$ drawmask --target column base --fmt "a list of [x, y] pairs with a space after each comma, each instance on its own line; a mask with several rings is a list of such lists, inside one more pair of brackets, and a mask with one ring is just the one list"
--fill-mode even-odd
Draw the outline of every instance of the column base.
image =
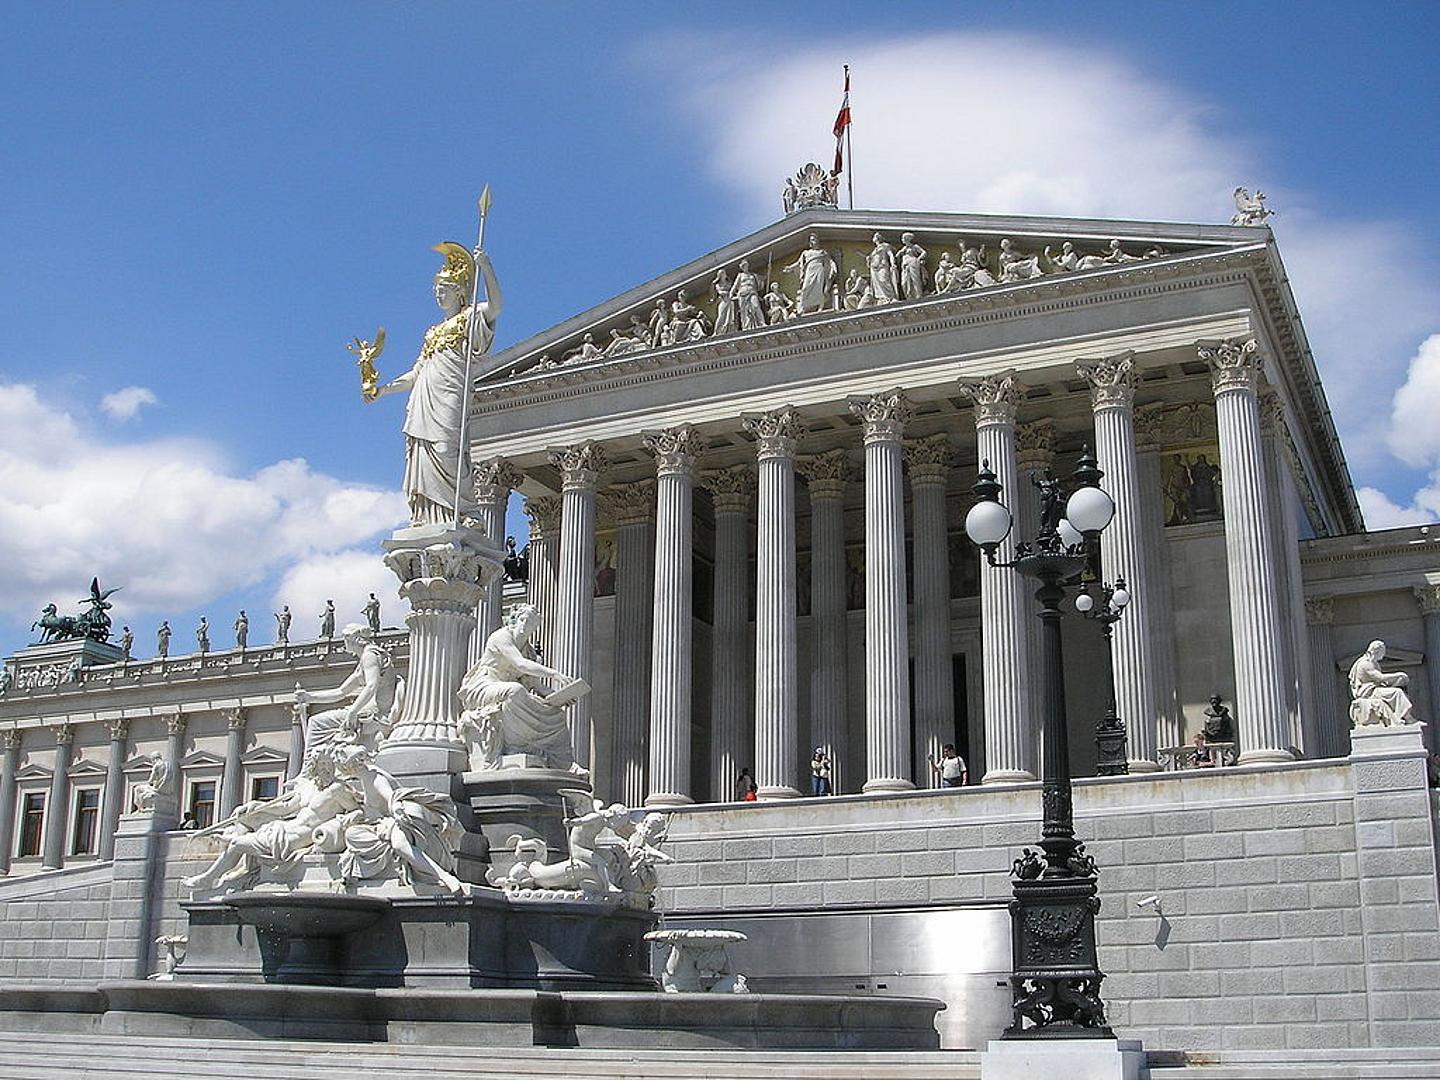
[[802, 793], [795, 788], [786, 786], [760, 786], [757, 790], [757, 800], [762, 801], [797, 799], [802, 797]]
[[663, 792], [656, 792], [645, 797], [644, 806], [648, 808], [670, 808], [694, 805], [695, 800], [689, 796], [677, 793]]
[[1070, 1080], [1137, 1080], [1146, 1074], [1146, 1055], [1140, 1040], [1104, 1038], [1100, 1039], [1074, 1039], [991, 1041], [981, 1056], [981, 1080], [1030, 1080], [1038, 1076], [1063, 1076]]
[[988, 785], [1004, 783], [1018, 783], [1033, 782], [1037, 779], [1035, 775], [1025, 770], [993, 770], [986, 773], [981, 780], [982, 785]]
[[1295, 755], [1288, 750], [1273, 748], [1263, 748], [1241, 752], [1238, 758], [1237, 765], [1246, 765], [1288, 763], [1295, 761]]
[[469, 765], [468, 753], [463, 746], [450, 744], [413, 742], [383, 743], [376, 755], [376, 764], [398, 778], [443, 794], [451, 794], [452, 779], [465, 771]]
[[1131, 759], [1126, 762], [1129, 773], [1133, 774], [1142, 773], [1156, 773], [1161, 771], [1161, 767], [1158, 762], [1147, 759]]
[[910, 781], [902, 778], [875, 778], [866, 781], [862, 787], [862, 794], [900, 792], [915, 790], [916, 785]]

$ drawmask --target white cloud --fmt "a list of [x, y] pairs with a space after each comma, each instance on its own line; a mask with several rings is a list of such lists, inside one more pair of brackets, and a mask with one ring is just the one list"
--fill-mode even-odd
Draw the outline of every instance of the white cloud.
[[247, 476], [228, 471], [214, 445], [196, 440], [156, 440], [107, 443], [82, 430], [74, 417], [44, 401], [32, 386], [0, 383], [0, 553], [0, 613], [29, 617], [45, 601], [68, 601], [80, 583], [96, 573], [106, 585], [120, 585], [125, 619], [140, 613], [181, 611], [238, 589], [252, 587], [292, 564], [350, 549], [394, 527], [406, 517], [403, 497], [397, 492], [346, 483], [313, 470], [302, 460], [281, 461]]
[[857, 206], [1228, 223], [1234, 185], [1264, 188], [1281, 214], [1273, 222], [1355, 480], [1407, 502], [1411, 496], [1394, 490], [1396, 466], [1386, 453], [1388, 398], [1401, 383], [1416, 342], [1438, 329], [1440, 273], [1435, 259], [1403, 224], [1323, 212], [1300, 184], [1286, 186], [1284, 177], [1246, 130], [1243, 110], [1217, 107], [1116, 55], [1035, 36], [958, 32], [866, 41], [837, 38], [798, 47], [740, 39], [650, 41], [636, 60], [675, 86], [687, 129], [703, 132], [710, 175], [736, 195], [747, 223], [779, 216], [781, 181], [808, 158], [828, 165], [835, 145], [829, 132], [838, 104], [841, 63], [852, 64]]
[[139, 386], [129, 386], [106, 395], [101, 399], [100, 406], [102, 410], [114, 419], [121, 421], [127, 421], [135, 418], [143, 406], [158, 404], [158, 399], [151, 389]]
[[1440, 424], [1436, 423], [1440, 402], [1440, 333], [1426, 338], [1410, 361], [1406, 381], [1394, 395], [1390, 420], [1388, 443], [1393, 453], [1402, 460], [1414, 466], [1440, 464]]
[[1381, 491], [1372, 487], [1359, 487], [1356, 493], [1368, 528], [1374, 530], [1433, 523], [1440, 519], [1440, 474], [1431, 477], [1430, 485], [1418, 491], [1410, 506], [1399, 506]]
[[382, 626], [403, 626], [397, 578], [383, 563], [374, 549], [351, 548], [330, 554], [320, 554], [302, 560], [286, 572], [274, 592], [273, 601], [275, 612], [284, 604], [289, 604], [295, 620], [292, 638], [297, 640], [317, 635], [320, 617], [328, 599], [335, 600], [337, 630], [350, 622], [364, 622], [363, 605], [372, 591], [381, 603]]

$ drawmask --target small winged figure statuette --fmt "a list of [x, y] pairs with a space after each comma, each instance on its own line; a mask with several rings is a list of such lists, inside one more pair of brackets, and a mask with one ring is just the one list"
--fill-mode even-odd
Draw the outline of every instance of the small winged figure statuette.
[[361, 392], [365, 402], [373, 401], [378, 395], [378, 373], [373, 361], [382, 353], [385, 342], [385, 330], [383, 326], [378, 328], [374, 342], [355, 337], [346, 349], [356, 356], [361, 379]]

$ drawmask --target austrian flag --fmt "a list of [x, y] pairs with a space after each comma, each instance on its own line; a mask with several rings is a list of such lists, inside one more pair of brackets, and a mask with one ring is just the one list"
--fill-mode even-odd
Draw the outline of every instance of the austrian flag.
[[844, 94], [841, 106], [836, 118], [833, 131], [836, 141], [834, 164], [831, 175], [838, 176], [843, 168], [843, 150], [847, 131], [851, 123], [850, 98], [850, 80], [848, 64], [844, 66]]

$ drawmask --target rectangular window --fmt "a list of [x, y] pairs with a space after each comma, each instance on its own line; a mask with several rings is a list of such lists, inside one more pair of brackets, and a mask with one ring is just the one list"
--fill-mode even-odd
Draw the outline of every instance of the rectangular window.
[[252, 778], [251, 791], [251, 800], [271, 800], [277, 797], [279, 792], [279, 776], [262, 776]]
[[23, 795], [20, 837], [18, 853], [20, 857], [35, 856], [40, 854], [42, 839], [45, 798], [44, 792], [33, 792]]
[[77, 789], [75, 800], [74, 827], [71, 855], [86, 855], [95, 853], [98, 828], [98, 819], [100, 804], [100, 789], [96, 788]]
[[196, 823], [196, 827], [202, 829], [214, 824], [216, 804], [216, 783], [211, 780], [192, 783], [190, 789], [190, 812]]

